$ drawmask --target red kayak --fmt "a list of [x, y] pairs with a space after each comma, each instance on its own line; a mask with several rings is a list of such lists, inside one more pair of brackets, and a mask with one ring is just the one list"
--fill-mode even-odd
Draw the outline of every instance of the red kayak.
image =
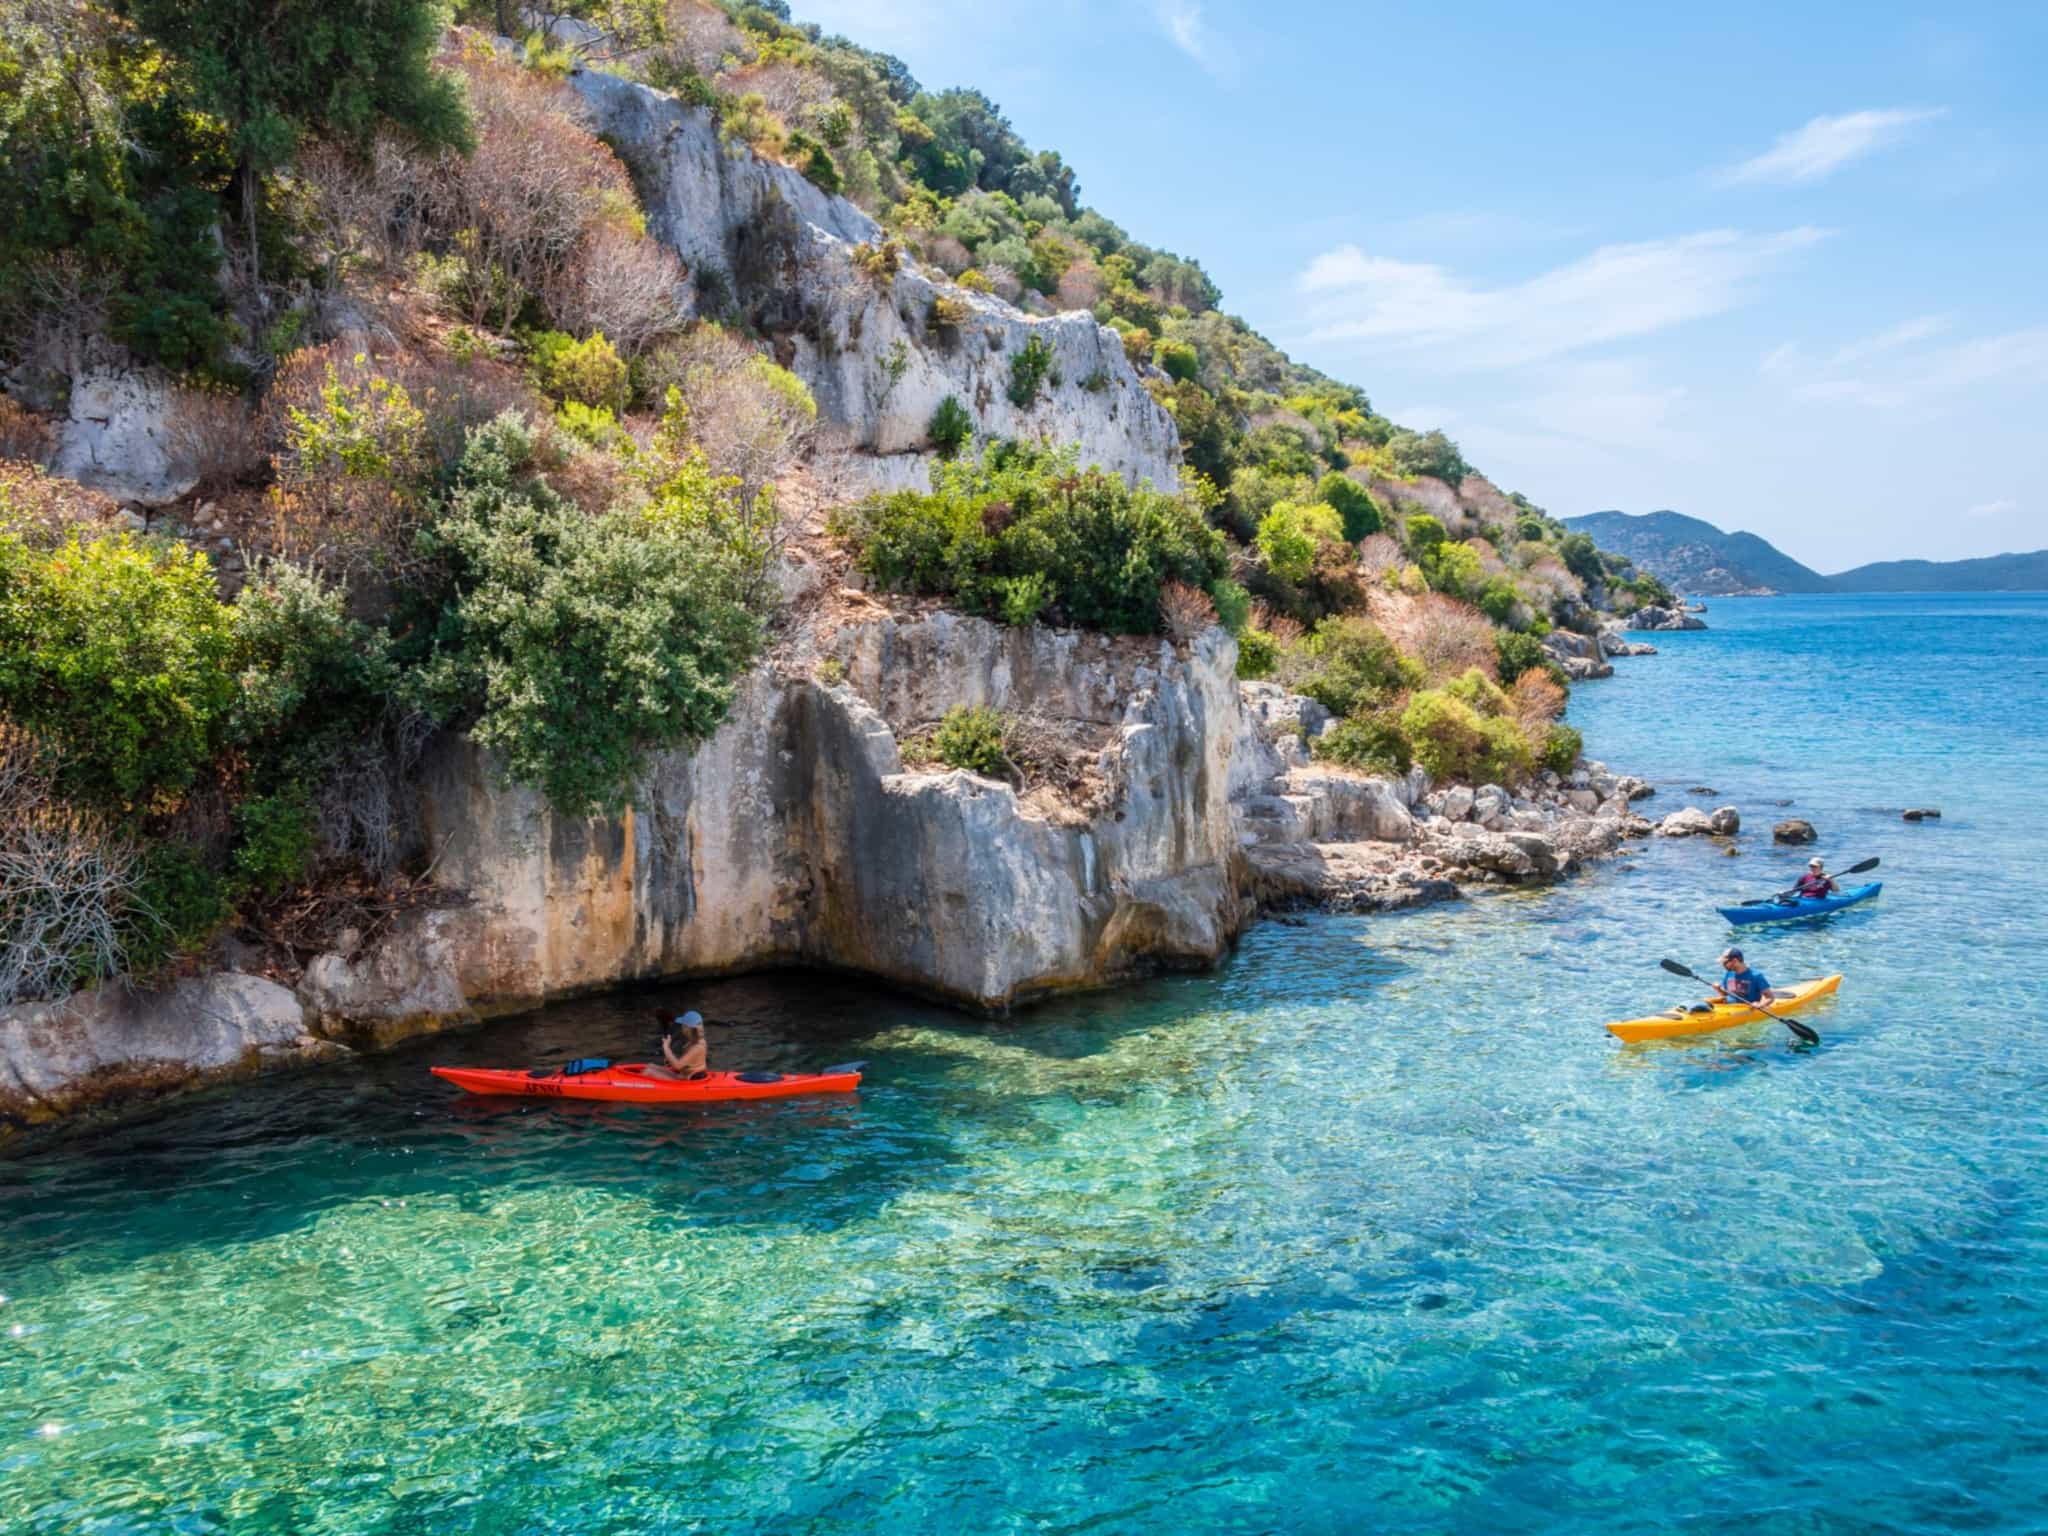
[[473, 1094], [559, 1098], [604, 1102], [660, 1104], [772, 1099], [819, 1093], [851, 1092], [860, 1085], [862, 1063], [847, 1064], [814, 1074], [710, 1072], [699, 1078], [683, 1081], [651, 1074], [646, 1063], [615, 1063], [579, 1072], [432, 1067], [432, 1074]]

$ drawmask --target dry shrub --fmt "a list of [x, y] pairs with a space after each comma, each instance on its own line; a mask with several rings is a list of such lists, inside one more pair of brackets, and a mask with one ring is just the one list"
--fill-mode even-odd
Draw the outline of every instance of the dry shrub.
[[331, 367], [342, 382], [359, 383], [375, 375], [397, 382], [424, 417], [429, 449], [438, 468], [449, 468], [461, 457], [469, 431], [509, 410], [544, 417], [548, 410], [522, 370], [484, 355], [460, 359], [434, 341], [407, 349], [387, 348], [366, 353], [339, 341], [294, 352], [280, 365], [265, 403], [263, 418], [266, 440], [274, 450], [284, 447], [291, 408], [309, 412], [317, 406]]
[[1537, 589], [1531, 595], [1551, 597], [1576, 596], [1582, 592], [1581, 584], [1555, 555], [1543, 554], [1529, 564], [1524, 574], [1523, 584], [1525, 588]]
[[241, 485], [262, 483], [270, 473], [268, 424], [234, 390], [179, 387], [170, 404], [163, 438], [166, 464], [177, 476], [193, 480], [198, 494], [217, 497]]
[[1217, 622], [1216, 610], [1210, 597], [1204, 591], [1178, 580], [1171, 580], [1164, 584], [1160, 593], [1160, 611], [1167, 632], [1177, 641], [1191, 642]]
[[981, 269], [993, 293], [1007, 302], [1016, 303], [1023, 291], [1022, 282], [1014, 271], [999, 264], [993, 264]]
[[1510, 709], [1517, 722], [1532, 741], [1542, 741], [1548, 723], [1562, 715], [1566, 705], [1566, 691], [1542, 668], [1531, 668], [1518, 675], [1510, 691]]
[[119, 508], [111, 498], [25, 462], [0, 460], [0, 530], [18, 535], [37, 548], [52, 548], [62, 542], [73, 527], [89, 528], [109, 522]]
[[673, 385], [687, 410], [687, 434], [717, 473], [737, 478], [742, 505], [751, 506], [760, 490], [790, 465], [815, 426], [815, 405], [803, 409], [810, 396], [795, 381], [733, 333], [709, 322], [659, 349], [650, 360], [647, 373], [656, 392], [662, 395]]
[[294, 158], [293, 181], [303, 195], [310, 228], [323, 264], [325, 287], [338, 288], [345, 268], [366, 261], [391, 271], [417, 248], [422, 233], [422, 168], [416, 151], [397, 137], [383, 133], [365, 149], [322, 140], [304, 146]]
[[1383, 532], [1376, 532], [1367, 537], [1358, 544], [1358, 567], [1361, 578], [1369, 582], [1381, 582], [1389, 571], [1398, 571], [1404, 562], [1399, 544], [1393, 537]]
[[709, 78], [717, 73], [726, 57], [746, 58], [752, 50], [748, 36], [721, 9], [702, 0], [669, 0], [663, 20], [664, 42], [652, 51], [677, 74], [694, 74]]
[[956, 277], [973, 266], [973, 256], [964, 243], [951, 235], [938, 234], [927, 237], [924, 243], [924, 256], [927, 261], [951, 277]]
[[1371, 614], [1400, 650], [1420, 662], [1431, 685], [1462, 675], [1468, 668], [1477, 667], [1491, 679], [1497, 672], [1493, 625], [1472, 606], [1440, 593], [1381, 592], [1372, 595]]
[[438, 156], [424, 190], [432, 230], [461, 258], [464, 275], [447, 289], [451, 301], [475, 324], [497, 321], [508, 328], [525, 304], [557, 281], [588, 238], [606, 224], [631, 223], [638, 213], [629, 176], [614, 154], [583, 126], [580, 99], [570, 87], [471, 47], [443, 55], [442, 63], [466, 76], [476, 138], [476, 150], [467, 156], [451, 151]]
[[1101, 297], [1105, 286], [1100, 270], [1091, 259], [1084, 257], [1072, 263], [1058, 280], [1055, 297], [1057, 306], [1061, 311], [1092, 310]]
[[54, 432], [44, 419], [0, 394], [0, 460], [46, 464], [54, 447]]
[[25, 731], [0, 718], [0, 1005], [64, 994], [80, 983], [119, 973], [125, 968], [121, 915], [131, 905], [143, 864], [136, 847], [97, 819], [66, 804], [54, 792], [54, 764], [49, 753]]
[[543, 280], [542, 301], [558, 326], [581, 337], [601, 331], [624, 357], [637, 356], [663, 337], [680, 329], [689, 315], [684, 301], [685, 270], [681, 262], [657, 241], [615, 224], [594, 229], [563, 267]]
[[1482, 573], [1487, 577], [1505, 574], [1508, 568], [1495, 545], [1484, 537], [1475, 536], [1465, 542], [1479, 556]]
[[11, 301], [0, 306], [0, 358], [22, 362], [30, 369], [72, 379], [98, 360], [118, 361], [122, 349], [110, 341], [112, 307], [126, 287], [119, 272], [73, 248], [34, 257], [12, 289]]

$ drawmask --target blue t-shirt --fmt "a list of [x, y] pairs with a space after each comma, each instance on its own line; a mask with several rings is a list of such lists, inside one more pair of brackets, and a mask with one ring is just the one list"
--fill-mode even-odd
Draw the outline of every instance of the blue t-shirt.
[[1740, 972], [1728, 971], [1724, 973], [1723, 986], [1732, 997], [1740, 1001], [1753, 1003], [1758, 1001], [1769, 987], [1768, 980], [1759, 972], [1751, 968]]

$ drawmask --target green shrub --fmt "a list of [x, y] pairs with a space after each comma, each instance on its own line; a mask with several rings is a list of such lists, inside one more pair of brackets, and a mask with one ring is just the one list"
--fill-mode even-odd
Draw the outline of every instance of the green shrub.
[[1441, 689], [1415, 693], [1401, 715], [1400, 728], [1412, 744], [1413, 758], [1438, 783], [1470, 779], [1478, 767], [1486, 743], [1480, 718], [1468, 705]]
[[1270, 570], [1288, 583], [1297, 584], [1308, 579], [1320, 549], [1342, 540], [1342, 521], [1334, 509], [1323, 503], [1299, 504], [1281, 501], [1260, 520], [1254, 542]]
[[1553, 665], [1539, 638], [1532, 634], [1502, 633], [1494, 637], [1498, 676], [1503, 686], [1511, 686], [1524, 672]]
[[1280, 649], [1277, 641], [1269, 632], [1248, 625], [1237, 633], [1238, 657], [1236, 672], [1239, 679], [1256, 680], [1270, 676], [1278, 664]]
[[1508, 698], [1499, 686], [1475, 665], [1445, 686], [1443, 691], [1465, 704], [1479, 715], [1489, 717], [1500, 716], [1508, 711]]
[[1473, 770], [1474, 776], [1481, 781], [1511, 786], [1524, 782], [1534, 770], [1536, 756], [1527, 736], [1514, 719], [1503, 717], [1481, 719], [1480, 726], [1482, 741], [1478, 760]]
[[1470, 471], [1455, 443], [1438, 429], [1423, 434], [1403, 429], [1391, 433], [1385, 448], [1388, 461], [1397, 473], [1405, 477], [1431, 476], [1454, 486], [1460, 483]]
[[143, 864], [142, 875], [122, 917], [122, 947], [130, 975], [146, 983], [162, 978], [174, 960], [201, 950], [231, 914], [223, 882], [183, 844], [161, 843], [151, 848]]
[[1420, 562], [1446, 542], [1448, 535], [1440, 519], [1428, 514], [1414, 514], [1407, 517], [1404, 524], [1406, 548], [1411, 555]]
[[1393, 777], [1407, 774], [1414, 761], [1414, 750], [1398, 718], [1388, 711], [1376, 711], [1366, 715], [1338, 721], [1312, 742], [1313, 756], [1364, 772]]
[[230, 861], [230, 890], [237, 904], [259, 904], [276, 898], [302, 886], [312, 871], [318, 842], [314, 810], [308, 792], [296, 786], [271, 795], [250, 798], [235, 809], [237, 844]]
[[927, 435], [934, 449], [944, 458], [950, 458], [973, 437], [975, 430], [974, 417], [957, 396], [949, 394], [936, 407], [928, 424]]
[[1421, 668], [1411, 659], [1402, 655], [1389, 638], [1367, 618], [1339, 615], [1322, 619], [1302, 649], [1314, 668], [1298, 689], [1338, 716], [1362, 714], [1400, 691], [1418, 686], [1422, 680]]
[[932, 755], [951, 768], [962, 769], [989, 777], [1004, 778], [1015, 772], [1008, 751], [1009, 724], [1001, 713], [990, 707], [957, 706], [948, 712], [930, 737]]
[[374, 732], [399, 681], [386, 636], [348, 616], [344, 588], [324, 583], [316, 574], [274, 561], [251, 572], [233, 607], [236, 694], [227, 722], [227, 734], [246, 759], [250, 780], [260, 793], [291, 783], [317, 784], [344, 749]]
[[618, 447], [627, 441], [612, 410], [608, 407], [587, 405], [578, 400], [568, 400], [559, 407], [555, 416], [556, 424], [572, 438], [593, 448], [608, 450]]
[[1495, 575], [1486, 580], [1474, 598], [1475, 605], [1496, 625], [1506, 626], [1511, 624], [1520, 601], [1520, 596], [1512, 581], [1503, 575]]
[[1036, 402], [1042, 385], [1053, 373], [1055, 360], [1052, 350], [1039, 335], [1033, 334], [1022, 349], [1012, 355], [1007, 395], [1012, 404], [1022, 409], [1028, 409]]
[[1600, 581], [1605, 573], [1599, 550], [1590, 536], [1582, 533], [1570, 533], [1559, 539], [1556, 546], [1558, 556], [1572, 574], [1583, 582], [1590, 583]]
[[784, 143], [784, 151], [807, 179], [827, 193], [837, 194], [843, 188], [843, 175], [825, 143], [801, 131], [789, 133]]
[[1332, 472], [1323, 476], [1316, 486], [1316, 499], [1335, 508], [1342, 522], [1344, 540], [1356, 543], [1381, 530], [1386, 525], [1383, 510], [1367, 488], [1344, 474]]
[[1214, 582], [1207, 591], [1215, 609], [1217, 622], [1234, 635], [1243, 632], [1248, 625], [1252, 603], [1250, 595], [1245, 588], [1234, 580], [1223, 578]]
[[1173, 579], [1208, 592], [1229, 573], [1226, 545], [1186, 495], [1169, 495], [1146, 485], [1132, 490], [1117, 475], [1077, 469], [1076, 454], [996, 444], [977, 462], [958, 460], [933, 466], [930, 492], [903, 491], [871, 498], [834, 516], [833, 529], [854, 546], [859, 567], [883, 589], [949, 596], [969, 611], [1001, 616], [1012, 578], [1042, 575], [1050, 605], [1068, 623], [1116, 632], [1153, 633], [1160, 629], [1160, 592]]
[[1171, 340], [1161, 340], [1155, 348], [1153, 360], [1171, 379], [1194, 382], [1199, 372], [1199, 358], [1195, 348], [1183, 342]]
[[368, 371], [370, 359], [358, 353], [346, 378], [330, 361], [311, 410], [287, 407], [285, 437], [294, 476], [310, 483], [336, 476], [400, 486], [412, 485], [424, 477], [428, 460], [426, 419], [401, 383]]
[[1540, 759], [1542, 766], [1562, 776], [1571, 773], [1576, 767], [1583, 751], [1583, 736], [1577, 729], [1559, 720], [1549, 724]]
[[1420, 562], [1427, 581], [1432, 589], [1460, 599], [1469, 598], [1482, 583], [1483, 565], [1478, 552], [1467, 543], [1447, 541], [1436, 544]]
[[936, 333], [956, 331], [972, 318], [972, 307], [967, 300], [957, 295], [942, 292], [935, 295], [927, 317], [927, 329]]
[[955, 280], [960, 287], [972, 292], [987, 294], [994, 292], [993, 281], [977, 268], [970, 268], [960, 273]]
[[535, 385], [554, 400], [615, 411], [623, 409], [629, 396], [628, 367], [609, 340], [600, 331], [581, 341], [561, 331], [536, 332], [527, 345]]
[[207, 558], [180, 546], [139, 543], [126, 534], [85, 540], [74, 531], [59, 549], [39, 553], [14, 535], [0, 534], [0, 709], [58, 750], [60, 787], [67, 796], [122, 814], [169, 808], [213, 757], [221, 728], [236, 698], [231, 613], [219, 602]]
[[993, 583], [996, 594], [996, 611], [1006, 624], [1021, 627], [1035, 624], [1052, 599], [1049, 580], [1043, 572], [1034, 571], [1021, 576], [996, 578]]
[[618, 508], [593, 518], [566, 501], [533, 471], [533, 438], [516, 414], [474, 430], [450, 499], [421, 537], [426, 552], [440, 562], [441, 580], [412, 694], [423, 707], [442, 721], [469, 725], [474, 739], [503, 753], [511, 778], [541, 787], [557, 810], [569, 816], [619, 808], [651, 750], [695, 744], [725, 720], [737, 676], [759, 648], [760, 623], [737, 598], [747, 579], [737, 557], [707, 530], [719, 514], [708, 508], [694, 521], [678, 499], [719, 495], [723, 484], [706, 475], [695, 488], [673, 484], [659, 511]]

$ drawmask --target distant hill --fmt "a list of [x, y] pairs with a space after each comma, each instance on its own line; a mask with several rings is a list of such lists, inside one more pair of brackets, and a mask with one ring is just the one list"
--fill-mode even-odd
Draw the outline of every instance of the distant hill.
[[1568, 530], [1589, 534], [1600, 547], [1625, 556], [1678, 591], [1709, 596], [1763, 591], [1788, 592], [2028, 591], [2048, 590], [2048, 550], [1946, 562], [1912, 560], [1869, 563], [1833, 576], [1824, 576], [1783, 554], [1762, 537], [1747, 533], [1726, 534], [1708, 522], [1666, 510], [1637, 515], [1611, 510], [1563, 520]]
[[1590, 535], [1599, 546], [1627, 558], [1681, 592], [1716, 596], [1758, 591], [1813, 592], [1831, 590], [1829, 579], [1783, 554], [1763, 538], [1747, 533], [1728, 534], [1702, 520], [1667, 510], [1638, 515], [1607, 511], [1563, 520], [1568, 529]]
[[1848, 592], [2048, 591], [2048, 549], [2028, 553], [2015, 553], [1949, 562], [1917, 560], [1892, 561], [1867, 564], [1829, 578], [1831, 589]]

